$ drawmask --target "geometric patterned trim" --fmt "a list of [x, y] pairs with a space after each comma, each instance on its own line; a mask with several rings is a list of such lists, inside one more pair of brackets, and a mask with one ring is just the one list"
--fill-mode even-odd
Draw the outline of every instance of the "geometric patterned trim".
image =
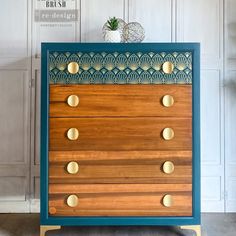
[[[73, 52], [75, 53], [67, 52], [51, 52], [49, 55], [49, 76], [50, 84], [192, 84], [192, 52], [124, 52]], [[70, 74], [67, 69], [67, 65], [72, 61], [78, 63], [80, 67], [78, 74]], [[167, 61], [174, 63], [174, 71], [170, 74], [165, 74], [162, 70], [162, 64]]]

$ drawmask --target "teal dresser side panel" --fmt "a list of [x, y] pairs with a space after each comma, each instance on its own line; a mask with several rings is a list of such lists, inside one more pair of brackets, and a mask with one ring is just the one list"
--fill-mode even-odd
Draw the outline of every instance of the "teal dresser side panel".
[[[149, 52], [133, 52], [131, 50], [126, 52], [108, 52], [104, 51], [98, 52], [57, 52], [59, 51], [50, 52], [49, 57], [49, 79], [51, 84], [192, 84], [192, 52], [157, 52], [153, 51]], [[162, 70], [162, 66], [165, 61], [173, 62], [174, 68], [173, 73], [169, 74], [165, 74]], [[71, 62], [77, 62], [79, 65], [79, 72], [75, 74], [70, 74], [67, 69], [67, 65]]]

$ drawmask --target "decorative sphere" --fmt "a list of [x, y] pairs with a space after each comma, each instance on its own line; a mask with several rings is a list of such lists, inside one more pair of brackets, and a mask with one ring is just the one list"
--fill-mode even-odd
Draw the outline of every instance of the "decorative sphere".
[[127, 24], [126, 24], [124, 28], [124, 33], [123, 31], [124, 37], [126, 42], [142, 42], [144, 40], [145, 36], [145, 31], [141, 24], [137, 22], [132, 22]]

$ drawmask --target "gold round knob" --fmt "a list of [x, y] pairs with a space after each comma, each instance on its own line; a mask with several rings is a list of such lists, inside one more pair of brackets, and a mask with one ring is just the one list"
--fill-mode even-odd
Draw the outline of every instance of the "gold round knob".
[[77, 174], [79, 171], [79, 166], [77, 162], [71, 161], [73, 162], [69, 162], [67, 165], [67, 172], [70, 174]]
[[71, 128], [67, 131], [67, 135], [68, 139], [73, 141], [77, 140], [79, 136], [79, 132], [78, 129], [74, 128]]
[[165, 207], [169, 207], [173, 206], [173, 197], [170, 195], [168, 194], [164, 196], [162, 200], [162, 202]]
[[55, 207], [50, 207], [49, 210], [49, 212], [51, 215], [56, 214], [57, 211]]
[[162, 168], [164, 173], [169, 174], [173, 173], [175, 168], [175, 167], [173, 163], [174, 162], [168, 161], [167, 161], [163, 164]]
[[173, 96], [169, 95], [165, 95], [164, 97], [163, 95], [162, 102], [163, 106], [168, 107], [169, 107], [173, 106], [174, 102], [174, 100]]
[[171, 128], [165, 128], [162, 133], [162, 135], [165, 140], [170, 140], [174, 138], [175, 134], [174, 135], [174, 130]]
[[173, 72], [174, 68], [174, 64], [172, 62], [168, 61], [167, 60], [164, 64], [163, 62], [162, 68], [163, 72], [167, 74], [171, 74]]
[[70, 195], [67, 199], [67, 205], [70, 207], [76, 207], [78, 205], [79, 201], [77, 196], [75, 195]]
[[74, 74], [78, 73], [79, 69], [79, 64], [76, 62], [70, 62], [67, 66], [67, 71], [68, 69], [69, 73]]
[[79, 104], [79, 97], [76, 95], [70, 95], [67, 99], [67, 104], [72, 107], [77, 107]]

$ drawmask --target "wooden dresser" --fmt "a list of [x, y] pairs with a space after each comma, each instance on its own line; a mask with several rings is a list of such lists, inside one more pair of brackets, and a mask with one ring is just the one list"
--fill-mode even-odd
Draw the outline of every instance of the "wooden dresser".
[[199, 43], [172, 43], [160, 44], [156, 43], [130, 44], [42, 43], [41, 152], [41, 236], [48, 230], [58, 229], [62, 226], [71, 225], [173, 225], [195, 230], [196, 234], [200, 236], [200, 131], [199, 52]]

